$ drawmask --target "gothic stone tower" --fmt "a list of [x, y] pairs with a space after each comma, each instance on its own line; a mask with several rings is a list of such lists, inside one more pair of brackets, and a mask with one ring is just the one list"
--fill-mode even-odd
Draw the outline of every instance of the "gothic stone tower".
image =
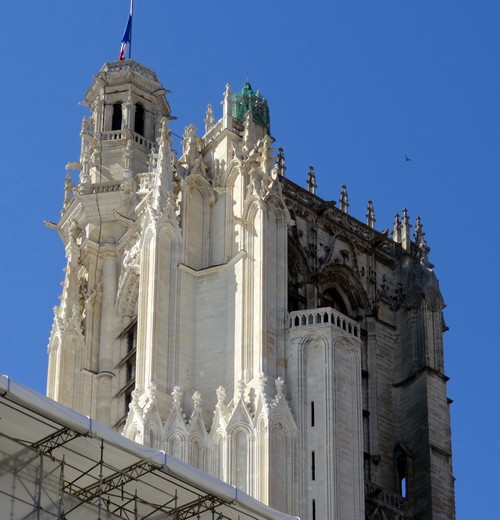
[[343, 187], [339, 207], [316, 196], [316, 181], [311, 167], [306, 191], [287, 179], [283, 151], [273, 152], [267, 101], [247, 83], [237, 95], [225, 88], [222, 119], [215, 123], [211, 105], [207, 110], [203, 138], [192, 124], [185, 129], [182, 156], [175, 158], [169, 128], [170, 108], [155, 73], [129, 59], [104, 65], [85, 96], [91, 115], [82, 123], [80, 160], [66, 167], [80, 172], [76, 185], [67, 174], [61, 219], [55, 226], [64, 241], [67, 260], [60, 307], [56, 307], [49, 347], [48, 395], [110, 426], [138, 442], [161, 449], [231, 483], [269, 505], [307, 519], [449, 519], [454, 517], [449, 416], [443, 361], [443, 301], [427, 255], [429, 250], [418, 218], [415, 227], [415, 240], [411, 242], [409, 216], [396, 217], [392, 236], [375, 231], [373, 205], [369, 203], [366, 225], [348, 215], [347, 190]]

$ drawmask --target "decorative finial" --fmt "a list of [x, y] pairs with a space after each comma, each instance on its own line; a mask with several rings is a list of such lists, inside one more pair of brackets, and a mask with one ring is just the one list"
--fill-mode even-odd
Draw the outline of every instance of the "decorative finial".
[[222, 406], [224, 403], [226, 396], [226, 391], [224, 387], [220, 386], [219, 386], [216, 391], [217, 399], [217, 404], [218, 406]]
[[401, 241], [403, 249], [410, 252], [411, 245], [410, 228], [411, 228], [410, 221], [407, 209], [405, 207], [402, 214], [401, 229]]
[[79, 191], [82, 193], [88, 193], [90, 188], [90, 176], [89, 172], [90, 168], [90, 159], [91, 157], [90, 148], [86, 145], [82, 153], [82, 163], [81, 161], [82, 166], [79, 177]]
[[194, 411], [201, 411], [202, 409], [202, 395], [199, 391], [195, 391], [193, 395], [192, 396]]
[[434, 266], [428, 259], [428, 253], [430, 252], [430, 248], [427, 243], [424, 237], [425, 235], [421, 221], [421, 217], [417, 216], [415, 226], [415, 230], [414, 235], [415, 241], [417, 248], [417, 257], [421, 264], [431, 270]]
[[230, 85], [228, 82], [226, 86], [222, 103], [223, 107], [223, 128], [231, 128], [231, 122], [230, 120], [232, 112], [232, 105]]
[[73, 186], [71, 176], [68, 172], [66, 175], [64, 187], [64, 193], [63, 210], [67, 208], [67, 207], [71, 201], [71, 195], [73, 190]]
[[372, 200], [369, 200], [368, 203], [366, 215], [366, 222], [369, 227], [373, 229], [375, 226], [376, 219], [375, 218], [375, 213]]
[[160, 146], [162, 142], [163, 143], [166, 143], [171, 146], [171, 133], [168, 127], [168, 118], [164, 116], [161, 120], [160, 137]]
[[312, 165], [309, 168], [307, 182], [309, 190], [310, 193], [315, 194], [316, 194], [316, 190], [317, 186], [314, 168]]
[[264, 373], [260, 373], [259, 378], [259, 385], [262, 393], [265, 393], [265, 389], [267, 384], [267, 377]]
[[342, 185], [342, 186], [340, 198], [340, 209], [346, 213], [348, 213], [349, 204], [348, 199], [348, 195], [346, 185]]
[[245, 114], [244, 129], [242, 138], [243, 146], [243, 151], [245, 156], [248, 156], [253, 149], [255, 145], [257, 140], [254, 119], [253, 121], [252, 109], [250, 105], [249, 111]]
[[130, 403], [129, 404], [129, 410], [135, 410], [137, 413], [140, 409], [139, 400], [139, 393], [137, 389], [133, 389], [131, 396], [132, 398]]
[[243, 380], [239, 380], [237, 384], [237, 388], [238, 396], [242, 397], [240, 398], [242, 399], [244, 398], [245, 388], [246, 390], [246, 385], [244, 381]]
[[421, 241], [424, 240], [425, 233], [423, 231], [423, 227], [422, 225], [420, 216], [416, 216], [414, 236], [415, 241], [417, 244]]
[[197, 131], [196, 125], [190, 124], [185, 127], [182, 142], [183, 140], [183, 158], [184, 162], [186, 162], [188, 166], [193, 166], [198, 154], [197, 144], [196, 129]]
[[173, 389], [171, 395], [173, 399], [173, 406], [176, 408], [180, 408], [181, 401], [183, 393], [179, 386], [176, 385]]
[[84, 117], [83, 117], [80, 134], [81, 136], [84, 134], [88, 134], [89, 130], [89, 121]]
[[400, 217], [398, 213], [396, 213], [394, 218], [393, 225], [393, 229], [392, 236], [393, 240], [397, 243], [401, 243], [401, 224]]
[[171, 132], [168, 126], [168, 119], [164, 116], [161, 121], [160, 137], [157, 139], [158, 145], [158, 153], [156, 159], [155, 169], [159, 178], [158, 191], [157, 196], [159, 197], [161, 193], [171, 192], [173, 185], [173, 152], [171, 148], [172, 141], [171, 136]]
[[204, 121], [205, 123], [205, 133], [209, 133], [207, 132], [213, 127], [214, 121], [214, 117], [212, 104], [208, 104]]
[[283, 396], [284, 381], [283, 380], [281, 377], [278, 377], [275, 381], [276, 389], [278, 398], [282, 396]]
[[286, 165], [284, 152], [282, 147], [281, 146], [278, 150], [277, 163], [279, 176], [280, 175], [284, 177], [285, 175], [286, 169]]

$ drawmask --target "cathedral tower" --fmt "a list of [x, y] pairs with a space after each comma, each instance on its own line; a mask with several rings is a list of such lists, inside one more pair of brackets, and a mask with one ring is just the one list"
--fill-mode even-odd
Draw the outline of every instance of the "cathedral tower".
[[307, 191], [287, 179], [284, 153], [273, 149], [267, 100], [247, 82], [239, 93], [224, 90], [222, 117], [216, 122], [211, 105], [207, 109], [203, 137], [193, 125], [186, 126], [180, 158], [174, 155], [169, 127], [170, 108], [155, 73], [131, 60], [104, 64], [85, 97], [91, 116], [82, 123], [80, 160], [66, 167], [79, 173], [75, 185], [68, 173], [60, 221], [54, 225], [64, 241], [67, 259], [61, 304], [57, 307], [49, 345], [48, 396], [91, 416], [140, 443], [164, 450], [232, 484], [273, 507], [312, 520], [328, 519], [450, 518], [454, 517], [449, 420], [442, 352], [443, 301], [432, 269], [421, 223], [417, 218], [412, 242], [408, 213], [396, 217], [392, 236], [376, 231], [373, 204], [368, 204], [366, 225], [349, 215], [347, 187], [343, 186], [338, 206], [316, 196], [316, 179], [311, 166]]

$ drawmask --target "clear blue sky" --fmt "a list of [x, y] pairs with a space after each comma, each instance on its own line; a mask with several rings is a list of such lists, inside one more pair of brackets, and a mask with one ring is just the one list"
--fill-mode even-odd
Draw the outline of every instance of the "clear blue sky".
[[[252, 86], [269, 99], [273, 137], [286, 153], [288, 177], [304, 186], [309, 164], [315, 165], [319, 196], [337, 201], [342, 183], [348, 186], [352, 214], [363, 221], [368, 198], [374, 201], [378, 229], [390, 227], [395, 213], [407, 207], [412, 221], [420, 214], [447, 306], [444, 317], [451, 330], [445, 334], [445, 356], [452, 407], [452, 422], [458, 520], [498, 517], [496, 500], [500, 451], [499, 411], [497, 388], [500, 343], [495, 324], [500, 316], [499, 245], [498, 239], [500, 182], [500, 2], [496, 0], [345, 0], [233, 2], [135, 0], [133, 58], [156, 71], [165, 87], [172, 91], [168, 98], [177, 119], [171, 126], [179, 135], [190, 121], [202, 129], [205, 106], [211, 102], [218, 118], [225, 83], [240, 89], [248, 72]], [[3, 4], [0, 20], [1, 76], [0, 87], [1, 255], [0, 371], [44, 393], [47, 362], [46, 348], [65, 263], [63, 247], [56, 233], [42, 226], [43, 219], [57, 221], [62, 202], [66, 162], [78, 160], [80, 123], [87, 109], [77, 105], [103, 63], [117, 58], [128, 11], [129, 0], [19, 0]]]

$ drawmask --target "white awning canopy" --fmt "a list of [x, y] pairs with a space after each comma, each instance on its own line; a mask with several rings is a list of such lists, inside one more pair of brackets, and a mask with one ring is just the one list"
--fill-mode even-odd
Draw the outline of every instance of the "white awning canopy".
[[0, 516], [13, 518], [108, 519], [173, 519], [178, 520], [190, 518], [212, 520], [291, 520], [296, 518], [269, 508], [236, 488], [213, 477], [161, 451], [148, 448], [127, 439], [85, 416], [63, 406], [16, 382], [5, 376], [0, 377]]

